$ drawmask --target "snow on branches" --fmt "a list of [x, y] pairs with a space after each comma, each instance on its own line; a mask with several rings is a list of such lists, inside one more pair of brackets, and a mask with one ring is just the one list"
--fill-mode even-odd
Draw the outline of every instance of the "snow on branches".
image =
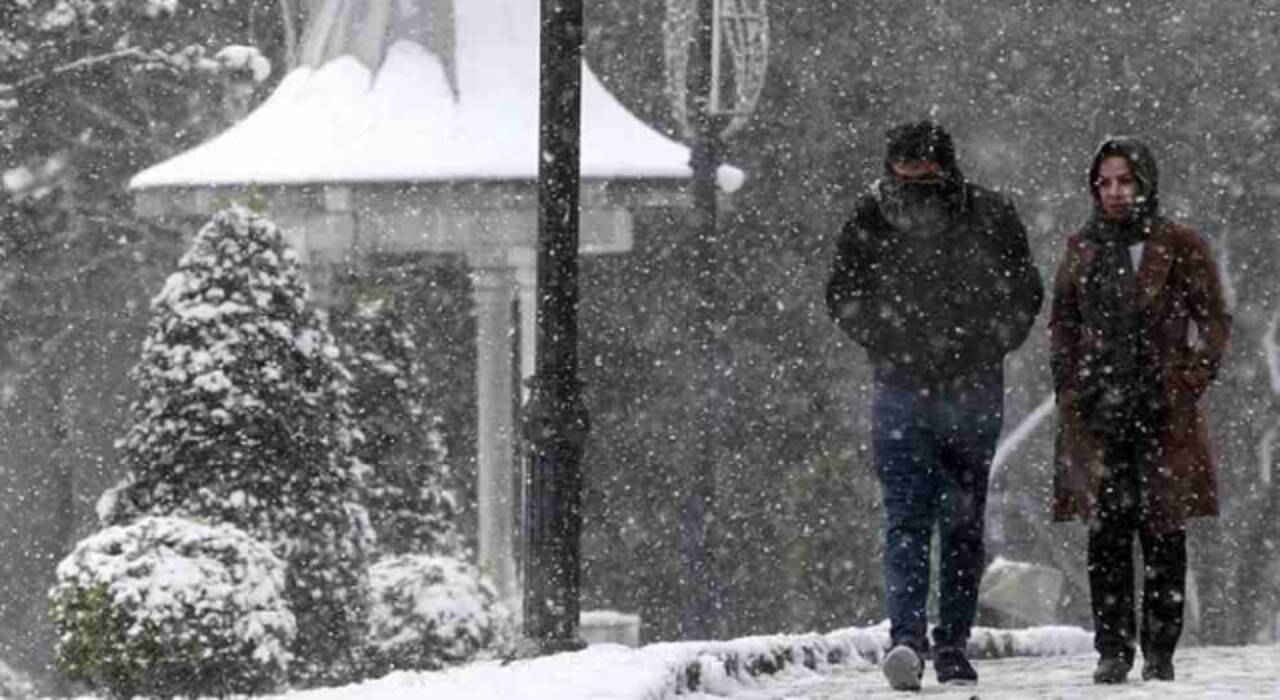
[[[178, 24], [179, 0], [21, 0], [7, 9], [5, 26], [0, 29], [0, 95], [66, 74], [117, 61], [128, 61], [142, 68], [166, 67], [175, 70], [242, 71], [256, 82], [263, 82], [270, 74], [270, 63], [256, 47], [230, 44], [210, 56], [211, 48], [204, 43], [207, 37], [192, 36], [193, 42], [174, 41], [173, 32], [164, 31], [165, 23]], [[216, 12], [233, 2], [188, 3], [187, 14]]]
[[58, 665], [72, 676], [121, 698], [140, 694], [157, 696], [258, 693], [274, 690], [282, 684], [290, 658], [288, 650], [297, 629], [285, 597], [285, 565], [268, 547], [231, 525], [212, 526], [172, 517], [144, 517], [127, 526], [109, 527], [81, 541], [57, 569], [57, 583], [52, 592], [55, 625], [59, 628]]
[[421, 555], [402, 555], [381, 559], [370, 571], [372, 599], [369, 619], [368, 660], [370, 675], [382, 675], [393, 670], [430, 670], [469, 661], [485, 650], [501, 651], [504, 644], [510, 641], [511, 616], [497, 600], [496, 592], [473, 566], [452, 558]]
[[87, 29], [100, 28], [107, 17], [122, 12], [133, 12], [149, 18], [156, 18], [171, 15], [177, 7], [179, 0], [55, 0], [51, 2], [44, 0], [19, 0], [19, 4], [28, 6], [36, 11], [36, 27], [46, 31], [65, 29], [77, 24]]
[[432, 390], [406, 323], [390, 301], [365, 294], [333, 313], [333, 329], [342, 347], [343, 362], [353, 375], [351, 402], [355, 421], [363, 439], [356, 445], [356, 455], [368, 469], [366, 497], [380, 551], [392, 554], [459, 554], [461, 547], [456, 525], [459, 510], [454, 493], [449, 488], [451, 477], [439, 416], [431, 402]]
[[272, 75], [270, 60], [255, 44], [268, 38], [245, 34], [259, 24], [253, 15], [264, 11], [251, 0], [24, 0], [0, 4], [0, 147], [8, 152], [5, 189], [16, 198], [27, 193], [12, 183], [30, 181], [22, 172], [37, 172], [69, 151], [84, 151], [85, 158], [74, 159], [79, 169], [91, 172], [95, 187], [117, 187], [139, 169], [219, 131], [239, 115], [233, 104]]
[[288, 593], [300, 629], [295, 647], [302, 680], [346, 680], [352, 671], [352, 651], [363, 629], [366, 597], [365, 559], [374, 544], [354, 458], [348, 371], [338, 362], [338, 350], [323, 318], [307, 305], [307, 291], [296, 255], [272, 222], [240, 206], [220, 212], [204, 227], [152, 303], [152, 319], [135, 375], [141, 394], [134, 406], [135, 422], [120, 443], [128, 473], [127, 480], [104, 496], [99, 509], [107, 524], [126, 523], [142, 515], [178, 515], [234, 524], [267, 542], [290, 566]]

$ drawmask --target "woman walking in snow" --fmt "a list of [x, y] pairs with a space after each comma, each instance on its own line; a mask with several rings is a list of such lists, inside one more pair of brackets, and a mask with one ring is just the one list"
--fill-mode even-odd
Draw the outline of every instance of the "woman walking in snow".
[[1088, 176], [1095, 212], [1081, 231], [1071, 236], [1054, 284], [1050, 323], [1052, 366], [1060, 418], [1056, 446], [1053, 512], [1056, 520], [1082, 517], [1089, 523], [1088, 568], [1098, 665], [1093, 677], [1096, 683], [1123, 683], [1135, 659], [1135, 623], [1132, 546], [1136, 535], [1142, 549], [1144, 568], [1140, 640], [1144, 680], [1173, 680], [1173, 655], [1182, 629], [1186, 566], [1185, 520], [1218, 514], [1216, 468], [1209, 450], [1206, 422], [1200, 399], [1215, 376], [1227, 348], [1230, 320], [1209, 246], [1194, 230], [1161, 217], [1158, 209], [1158, 170], [1149, 148], [1131, 138], [1106, 141], [1095, 156]]

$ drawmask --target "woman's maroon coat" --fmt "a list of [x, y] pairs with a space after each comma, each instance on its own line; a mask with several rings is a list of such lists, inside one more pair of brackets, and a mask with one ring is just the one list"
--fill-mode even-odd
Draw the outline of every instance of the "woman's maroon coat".
[[[1168, 419], [1157, 429], [1158, 441], [1141, 449], [1145, 527], [1157, 533], [1179, 528], [1188, 517], [1217, 515], [1219, 509], [1215, 461], [1211, 456], [1205, 412], [1200, 398], [1215, 374], [1228, 345], [1230, 322], [1216, 266], [1207, 243], [1188, 227], [1158, 219], [1148, 234], [1137, 276], [1145, 318], [1143, 330], [1153, 342], [1142, 362], [1162, 364]], [[1097, 249], [1079, 233], [1068, 238], [1066, 255], [1055, 277], [1050, 322], [1051, 348], [1055, 360], [1059, 419], [1056, 439], [1053, 514], [1055, 519], [1090, 518], [1103, 473], [1103, 447], [1100, 437], [1088, 429], [1082, 416], [1074, 408], [1075, 383], [1084, 356], [1101, 341], [1101, 329], [1090, 327], [1079, 312], [1083, 278]], [[1197, 327], [1198, 344], [1190, 343], [1189, 326]]]

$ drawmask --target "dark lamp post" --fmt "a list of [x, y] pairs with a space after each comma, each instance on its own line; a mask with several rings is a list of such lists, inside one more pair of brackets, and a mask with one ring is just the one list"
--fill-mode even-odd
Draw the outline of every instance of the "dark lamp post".
[[765, 0], [667, 0], [664, 53], [674, 116], [691, 151], [693, 221], [688, 263], [694, 296], [689, 315], [691, 345], [702, 361], [697, 373], [696, 446], [684, 484], [682, 545], [686, 561], [683, 637], [703, 639], [714, 637], [720, 627], [723, 591], [716, 575], [716, 467], [727, 458], [725, 440], [731, 417], [731, 350], [724, 335], [732, 316], [718, 275], [724, 264], [724, 239], [717, 220], [717, 175], [722, 165], [724, 140], [747, 122], [763, 91], [768, 51], [768, 19]]
[[524, 435], [529, 452], [525, 512], [526, 549], [523, 610], [525, 636], [542, 654], [584, 647], [578, 636], [580, 598], [582, 457], [589, 427], [578, 374], [577, 346], [579, 209], [582, 0], [541, 0], [540, 91], [536, 334], [536, 372], [530, 383], [529, 399], [522, 416]]
[[695, 107], [690, 122], [692, 137], [690, 162], [695, 223], [691, 251], [695, 297], [690, 316], [691, 339], [703, 362], [698, 375], [700, 400], [695, 412], [700, 445], [690, 466], [683, 512], [687, 583], [683, 634], [686, 639], [710, 639], [716, 637], [722, 594], [716, 571], [716, 465], [723, 456], [721, 438], [728, 422], [727, 349], [717, 329], [724, 314], [724, 299], [719, 284], [720, 252], [716, 174], [721, 162], [719, 133], [725, 127], [725, 120], [711, 113], [714, 20], [713, 1], [693, 0], [696, 11], [692, 53], [688, 65], [688, 83]]

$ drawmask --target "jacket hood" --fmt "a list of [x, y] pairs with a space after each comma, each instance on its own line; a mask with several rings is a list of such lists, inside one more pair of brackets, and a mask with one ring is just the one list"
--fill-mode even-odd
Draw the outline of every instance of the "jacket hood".
[[1131, 137], [1115, 137], [1107, 140], [1098, 148], [1088, 174], [1088, 186], [1094, 202], [1095, 212], [1101, 212], [1101, 205], [1096, 183], [1101, 164], [1104, 159], [1111, 156], [1122, 156], [1129, 164], [1138, 182], [1138, 189], [1135, 205], [1135, 218], [1142, 220], [1154, 218], [1159, 215], [1159, 180], [1157, 164], [1151, 150], [1143, 143]]
[[892, 167], [894, 163], [915, 160], [928, 160], [938, 164], [943, 180], [955, 191], [965, 182], [957, 163], [955, 148], [951, 135], [941, 126], [929, 119], [917, 122], [909, 122], [897, 125], [886, 132], [885, 173], [890, 176], [894, 175]]

